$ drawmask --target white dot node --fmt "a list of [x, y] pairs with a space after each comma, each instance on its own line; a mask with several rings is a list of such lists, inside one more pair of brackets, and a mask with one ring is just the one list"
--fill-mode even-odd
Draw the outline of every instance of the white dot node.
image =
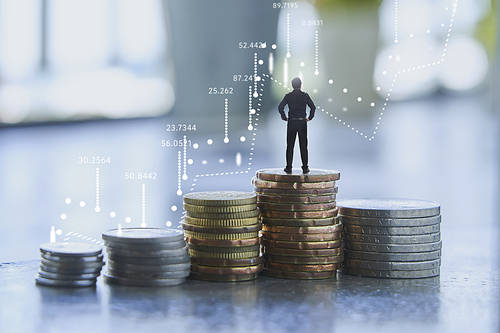
[[183, 174], [182, 176], [182, 180], [187, 180], [188, 179], [188, 175], [187, 174]]
[[377, 86], [376, 89], [376, 91], [381, 91], [381, 87], [379, 86]]
[[95, 207], [95, 209], [94, 209], [96, 213], [97, 213], [101, 212], [101, 208], [99, 207]]
[[329, 79], [328, 82], [331, 86], [333, 83], [333, 79]]
[[70, 203], [71, 205], [71, 198], [66, 198], [65, 200], [65, 204], [69, 205]]
[[223, 162], [224, 164], [224, 159], [221, 158], [217, 161], [222, 164]]
[[171, 227], [172, 226], [172, 222], [170, 221], [166, 221], [165, 225], [168, 227]]
[[79, 206], [83, 208], [83, 207], [87, 206], [86, 205], [85, 201], [80, 201]]
[[193, 146], [194, 149], [198, 149], [199, 147], [198, 143], [194, 143]]
[[62, 229], [58, 229], [57, 228], [56, 233], [58, 236], [62, 235], [62, 231], [63, 233]]
[[223, 143], [227, 143], [225, 144], [229, 143], [229, 138], [227, 137], [225, 137], [223, 141], [225, 142]]
[[256, 90], [253, 94], [253, 97], [256, 98], [260, 95], [258, 93]]
[[265, 62], [261, 59], [258, 61], [259, 65], [263, 65], [264, 63]]
[[318, 76], [319, 74], [319, 70], [315, 70], [314, 73], [314, 75]]
[[328, 102], [332, 102], [334, 100], [332, 98], [328, 98]]
[[248, 125], [248, 129], [249, 131], [253, 130], [253, 126], [252, 125]]
[[357, 102], [362, 102], [362, 97], [357, 97]]
[[305, 65], [305, 64], [302, 60], [299, 65], [301, 66], [299, 67], [304, 67]]
[[388, 72], [384, 70], [382, 73], [382, 75], [386, 75], [387, 73]]
[[124, 221], [127, 223], [131, 223], [132, 221], [131, 217], [125, 217]]
[[246, 141], [246, 137], [245, 136], [241, 136], [240, 139], [241, 142], [245, 142]]
[[291, 53], [289, 52], [287, 52], [286, 55], [287, 58], [290, 58], [291, 57]]
[[256, 82], [261, 81], [261, 77], [259, 76], [255, 76], [255, 81], [258, 81]]
[[252, 115], [256, 113], [256, 110], [255, 109], [251, 109], [250, 111], [250, 115], [251, 113]]
[[110, 218], [115, 218], [116, 216], [116, 212], [113, 211], [109, 213]]
[[176, 205], [172, 205], [171, 207], [171, 211], [175, 212], [176, 210], [177, 212], [177, 206]]
[[177, 193], [178, 196], [181, 196], [182, 194], [182, 190], [180, 189], [178, 189], [176, 193]]
[[61, 214], [60, 215], [60, 219], [62, 220], [66, 220], [67, 219], [67, 215], [63, 213]]
[[375, 107], [375, 103], [373, 102], [371, 102], [370, 105], [371, 107]]
[[188, 159], [187, 163], [190, 165], [192, 165], [194, 163], [193, 159]]
[[271, 47], [272, 49], [276, 49], [277, 47], [277, 45], [276, 44], [272, 44]]
[[348, 93], [348, 89], [347, 88], [343, 88], [342, 92], [343, 90], [343, 93]]
[[213, 144], [213, 140], [212, 139], [208, 139], [207, 142], [208, 145], [212, 145]]
[[314, 94], [318, 93], [318, 91], [319, 90], [315, 89], [313, 91]]
[[348, 108], [347, 107], [343, 107], [342, 110], [343, 112], [347, 112], [348, 110]]
[[207, 163], [206, 159], [205, 161], [204, 159], [202, 162], [203, 165], [206, 165]]

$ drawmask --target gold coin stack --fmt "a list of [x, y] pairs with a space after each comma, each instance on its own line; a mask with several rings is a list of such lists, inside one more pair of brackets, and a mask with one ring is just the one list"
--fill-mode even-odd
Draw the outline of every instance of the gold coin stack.
[[222, 281], [244, 281], [256, 279], [258, 274], [262, 269], [262, 263], [260, 255], [260, 243], [259, 232], [261, 228], [255, 193], [228, 191], [220, 191], [218, 192], [195, 192], [184, 195], [184, 208], [186, 212], [183, 225], [191, 259], [191, 277], [199, 280]]
[[257, 194], [257, 204], [261, 213], [263, 226], [262, 239], [264, 254], [266, 275], [282, 278], [297, 279], [322, 279], [334, 277], [343, 260], [342, 237], [342, 226], [337, 217], [336, 196], [337, 188], [334, 182], [340, 178], [339, 171], [319, 170], [312, 170], [307, 175], [294, 169], [290, 175], [278, 169], [265, 169], [257, 171], [256, 176], [253, 181]]

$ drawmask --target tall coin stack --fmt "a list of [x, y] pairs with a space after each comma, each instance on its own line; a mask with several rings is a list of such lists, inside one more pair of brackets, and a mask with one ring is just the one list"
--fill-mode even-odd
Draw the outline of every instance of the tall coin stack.
[[107, 271], [104, 276], [106, 282], [114, 284], [130, 286], [159, 287], [177, 285], [183, 283], [189, 274], [190, 266], [190, 261], [182, 230], [155, 228], [120, 228], [105, 232], [102, 236], [104, 241], [108, 258], [107, 263]]
[[40, 248], [41, 256], [41, 263], [39, 272], [35, 282], [40, 285], [56, 287], [88, 287], [95, 286], [97, 278], [100, 274], [103, 264], [104, 266], [102, 251], [101, 247], [93, 244], [68, 242], [57, 242], [42, 244]]
[[307, 175], [295, 170], [289, 175], [278, 169], [258, 170], [253, 181], [257, 194], [258, 207], [261, 213], [263, 226], [263, 240], [265, 263], [265, 273], [269, 276], [294, 279], [322, 279], [336, 276], [336, 272], [343, 260], [342, 239], [342, 224], [338, 222], [337, 215], [336, 198], [337, 188], [334, 183], [340, 178], [340, 173], [336, 171], [322, 170], [312, 170]]
[[243, 281], [255, 279], [262, 268], [260, 253], [260, 245], [259, 232], [261, 228], [259, 221], [255, 193], [228, 191], [219, 192], [195, 192], [184, 195], [184, 208], [186, 212], [183, 225], [191, 257], [191, 277], [199, 280], [222, 281]]
[[340, 218], [344, 226], [345, 254], [344, 273], [354, 275], [383, 278], [421, 278], [437, 276], [440, 272], [441, 245], [440, 224], [441, 220], [439, 204], [427, 201], [398, 199], [388, 199], [384, 200], [348, 200], [339, 202]]

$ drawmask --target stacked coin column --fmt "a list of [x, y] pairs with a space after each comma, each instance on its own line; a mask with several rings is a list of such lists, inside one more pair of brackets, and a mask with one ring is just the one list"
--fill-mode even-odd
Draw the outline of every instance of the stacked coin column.
[[55, 287], [88, 287], [95, 286], [97, 278], [100, 274], [102, 266], [104, 265], [102, 252], [102, 248], [94, 244], [67, 242], [58, 242], [54, 243], [48, 243], [42, 244], [40, 248], [41, 256], [41, 263], [39, 272], [35, 282], [40, 285]]
[[383, 278], [421, 278], [437, 276], [440, 272], [441, 243], [440, 226], [440, 208], [437, 203], [426, 201], [394, 199], [390, 200], [347, 200], [339, 203], [341, 221], [344, 225], [345, 241], [345, 260], [344, 273], [354, 275]]
[[336, 272], [343, 260], [343, 252], [341, 244], [342, 226], [337, 219], [336, 195], [337, 189], [334, 182], [340, 178], [339, 171], [313, 170], [308, 174], [303, 174], [294, 170], [293, 174], [287, 174], [278, 169], [259, 170], [253, 180], [257, 195], [258, 206], [261, 213], [263, 226], [262, 239], [265, 261], [265, 274], [275, 277], [297, 279], [322, 279], [336, 276]]
[[183, 225], [191, 259], [191, 277], [199, 280], [222, 281], [243, 281], [255, 279], [262, 268], [260, 253], [260, 245], [259, 232], [262, 228], [259, 222], [255, 193], [228, 191], [220, 192], [195, 192], [184, 195], [184, 208], [186, 212]]
[[182, 230], [155, 228], [125, 228], [111, 230], [103, 233], [102, 237], [104, 241], [108, 258], [107, 263], [107, 271], [103, 276], [108, 283], [130, 286], [159, 287], [177, 285], [184, 282], [190, 271], [190, 261]]

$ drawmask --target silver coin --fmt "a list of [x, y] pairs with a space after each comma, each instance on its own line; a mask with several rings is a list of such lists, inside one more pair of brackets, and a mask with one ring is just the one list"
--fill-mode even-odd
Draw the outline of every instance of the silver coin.
[[125, 286], [151, 287], [159, 287], [172, 286], [181, 284], [186, 281], [184, 278], [176, 279], [153, 279], [149, 280], [133, 279], [117, 277], [107, 274], [102, 275], [107, 283]]
[[340, 220], [345, 224], [351, 224], [367, 226], [380, 227], [415, 227], [435, 225], [441, 223], [441, 216], [439, 215], [431, 217], [419, 218], [398, 218], [356, 217], [349, 216], [339, 215]]
[[175, 264], [190, 263], [190, 258], [187, 252], [183, 255], [179, 256], [157, 257], [135, 257], [123, 256], [117, 255], [112, 252], [108, 250], [108, 259], [113, 261], [127, 264], [148, 265], [158, 265]]
[[146, 272], [165, 272], [189, 270], [191, 265], [190, 262], [176, 264], [158, 265], [133, 264], [119, 262], [108, 260], [107, 265], [108, 269], [111, 269], [123, 271]]
[[96, 279], [100, 275], [98, 274], [91, 273], [77, 274], [63, 274], [59, 273], [47, 272], [40, 270], [38, 273], [39, 276], [47, 279], [60, 280], [89, 280]]
[[344, 235], [346, 240], [352, 242], [372, 243], [381, 244], [416, 244], [433, 243], [438, 241], [442, 238], [440, 232], [436, 233], [423, 235], [414, 235], [410, 236], [404, 235], [374, 235], [364, 234], [350, 233], [346, 232]]
[[397, 252], [395, 253], [404, 252], [408, 253], [421, 252], [427, 252], [440, 250], [442, 245], [442, 241], [432, 243], [418, 244], [375, 244], [369, 243], [351, 242], [345, 238], [344, 240], [345, 248], [347, 249], [359, 251], [378, 252], [391, 252], [389, 253]]
[[41, 260], [41, 264], [45, 266], [52, 266], [52, 267], [61, 269], [66, 270], [93, 269], [101, 269], [105, 262], [58, 262], [52, 261], [42, 258]]
[[349, 223], [350, 224], [345, 224], [345, 228], [344, 230], [348, 233], [353, 233], [375, 235], [407, 235], [405, 236], [430, 234], [440, 232], [440, 224], [436, 224], [427, 226], [417, 227], [379, 227], [358, 225]]
[[357, 251], [345, 249], [344, 253], [346, 259], [372, 260], [373, 261], [385, 261], [408, 262], [423, 261], [439, 259], [441, 256], [441, 250], [426, 252], [402, 253], [389, 253], [373, 252]]
[[89, 280], [60, 280], [48, 279], [38, 276], [36, 279], [36, 283], [39, 285], [54, 287], [90, 287], [95, 286], [96, 282], [96, 280], [95, 279]]
[[183, 230], [163, 228], [122, 228], [110, 230], [102, 234], [102, 238], [106, 241], [111, 242], [122, 242], [140, 244], [149, 244], [173, 242], [178, 242], [184, 240], [184, 235]]
[[42, 251], [41, 256], [42, 258], [52, 262], [69, 263], [92, 263], [103, 262], [103, 256], [102, 254], [95, 256], [83, 256], [85, 257], [77, 256], [71, 256], [63, 255], [65, 256], [56, 255], [52, 255], [48, 253], [43, 253]]
[[383, 270], [394, 271], [404, 271], [427, 270], [432, 269], [439, 268], [441, 263], [440, 259], [432, 260], [428, 261], [412, 262], [398, 262], [376, 261], [372, 261], [352, 259], [344, 259], [344, 267], [349, 268], [355, 268], [373, 270], [378, 270], [385, 271]]
[[46, 272], [49, 272], [63, 274], [69, 274], [73, 275], [78, 274], [99, 274], [103, 266], [99, 266], [99, 268], [66, 268], [68, 267], [62, 268], [57, 266], [53, 266], [41, 264], [40, 269]]
[[96, 256], [102, 253], [102, 247], [98, 245], [89, 243], [77, 242], [56, 242], [52, 243], [45, 243], [40, 245], [40, 251], [46, 254], [62, 256]]
[[108, 267], [107, 270], [107, 274], [116, 277], [132, 279], [137, 280], [144, 280], [167, 279], [172, 279], [185, 278], [190, 275], [190, 269], [178, 271], [152, 272], [143, 272], [120, 270]]
[[119, 241], [121, 242], [115, 241], [105, 241], [104, 243], [106, 248], [118, 248], [131, 250], [138, 251], [146, 251], [150, 250], [152, 251], [159, 250], [163, 250], [180, 249], [186, 246], [186, 242], [183, 240], [180, 241], [168, 242], [145, 244], [130, 243]]
[[374, 270], [354, 268], [344, 268], [343, 271], [344, 274], [352, 275], [356, 275], [368, 277], [383, 278], [399, 278], [403, 279], [420, 278], [424, 278], [438, 276], [440, 273], [440, 269], [438, 268], [426, 270], [406, 271], [394, 271]]
[[211, 206], [232, 206], [253, 204], [256, 203], [256, 194], [253, 192], [227, 191], [211, 191], [209, 192], [193, 192], [185, 194], [183, 198], [185, 203], [194, 205]]
[[352, 200], [344, 200], [338, 203], [340, 214], [350, 216], [372, 217], [395, 218], [415, 218], [435, 216], [440, 214], [440, 207], [438, 203], [430, 201], [405, 199], [356, 199]]
[[118, 256], [133, 257], [175, 257], [184, 256], [188, 254], [187, 250], [188, 250], [187, 246], [181, 249], [163, 250], [149, 250], [145, 251], [137, 250], [132, 250], [117, 248], [106, 248], [107, 255], [113, 254]]

